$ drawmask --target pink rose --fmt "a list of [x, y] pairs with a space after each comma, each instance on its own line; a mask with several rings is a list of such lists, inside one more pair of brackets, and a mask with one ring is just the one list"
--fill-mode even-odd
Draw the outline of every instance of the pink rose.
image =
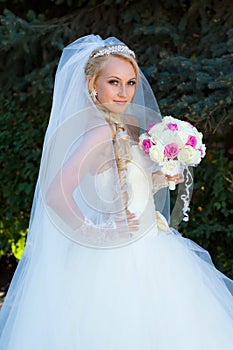
[[154, 123], [151, 123], [147, 126], [146, 130], [147, 134], [153, 126], [157, 124], [158, 123], [152, 122]]
[[197, 144], [197, 140], [195, 136], [191, 136], [191, 134], [188, 138], [188, 142], [187, 140], [186, 145], [188, 145], [194, 148], [195, 148]]
[[178, 129], [178, 125], [175, 123], [171, 123], [171, 122], [167, 124], [167, 126], [170, 130], [175, 131], [179, 130]]
[[152, 143], [150, 139], [144, 139], [142, 143], [142, 147], [145, 153], [146, 154], [148, 155], [149, 154], [149, 150], [152, 146]]
[[170, 143], [172, 144], [167, 144], [165, 147], [164, 152], [165, 156], [169, 159], [174, 159], [177, 155], [179, 153], [179, 149], [177, 144], [175, 143]]

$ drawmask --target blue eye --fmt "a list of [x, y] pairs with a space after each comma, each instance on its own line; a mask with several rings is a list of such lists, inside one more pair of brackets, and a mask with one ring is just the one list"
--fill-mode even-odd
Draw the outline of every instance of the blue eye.
[[129, 81], [128, 84], [129, 85], [133, 86], [136, 85], [136, 81], [132, 80], [134, 81]]
[[118, 81], [116, 80], [110, 80], [109, 83], [113, 85], [117, 85], [118, 83]]

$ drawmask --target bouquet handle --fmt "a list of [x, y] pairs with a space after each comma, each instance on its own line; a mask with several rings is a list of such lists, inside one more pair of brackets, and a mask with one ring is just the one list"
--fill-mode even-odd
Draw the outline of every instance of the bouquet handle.
[[170, 181], [168, 182], [169, 190], [175, 190], [176, 186], [176, 182], [174, 181]]

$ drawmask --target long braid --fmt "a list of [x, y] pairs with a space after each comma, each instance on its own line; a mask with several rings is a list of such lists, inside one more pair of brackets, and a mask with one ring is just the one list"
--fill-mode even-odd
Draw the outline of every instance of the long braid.
[[128, 208], [128, 204], [129, 196], [127, 178], [128, 164], [131, 160], [130, 143], [130, 139], [127, 133], [127, 129], [125, 124], [120, 120], [120, 116], [114, 113], [109, 112], [105, 114], [105, 119], [109, 124], [112, 130], [113, 134], [113, 144], [116, 161], [119, 177], [121, 192], [124, 203], [127, 216], [131, 214]]

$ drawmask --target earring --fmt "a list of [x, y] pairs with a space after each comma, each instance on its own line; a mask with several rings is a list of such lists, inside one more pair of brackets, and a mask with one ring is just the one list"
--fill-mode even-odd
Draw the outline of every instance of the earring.
[[97, 96], [98, 95], [96, 90], [94, 88], [91, 92], [90, 90], [90, 95], [94, 102], [96, 102]]

